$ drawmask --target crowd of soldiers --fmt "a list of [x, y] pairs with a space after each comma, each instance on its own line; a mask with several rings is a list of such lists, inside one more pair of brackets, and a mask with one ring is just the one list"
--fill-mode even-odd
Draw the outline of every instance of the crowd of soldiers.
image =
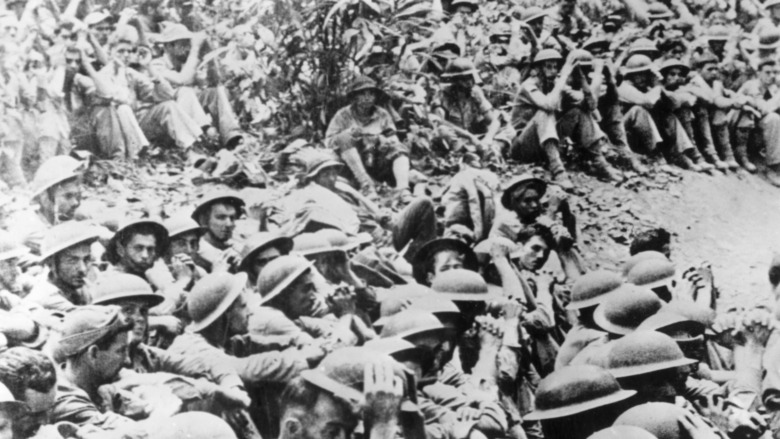
[[[117, 221], [101, 221], [81, 204], [92, 190], [84, 179], [96, 159], [140, 163], [161, 150], [176, 151], [188, 166], [255, 142], [232, 85], [255, 64], [273, 63], [274, 35], [248, 16], [220, 35], [210, 26], [219, 3], [148, 0], [116, 2], [5, 0], [0, 17], [0, 68], [4, 75], [0, 159], [4, 192], [0, 204], [0, 439], [121, 438], [363, 438], [736, 439], [780, 437], [780, 348], [775, 310], [759, 306], [723, 308], [709, 263], [688, 266], [673, 258], [671, 234], [660, 228], [636, 232], [618, 272], [596, 268], [582, 254], [577, 219], [569, 202], [572, 167], [618, 183], [626, 174], [763, 172], [770, 183], [780, 185], [780, 95], [777, 91], [780, 0], [720, 2], [685, 1], [594, 3], [559, 0], [547, 7], [499, 0], [421, 1], [424, 18], [435, 25], [428, 34], [373, 47], [362, 62], [347, 66], [355, 76], [344, 96], [349, 103], [331, 116], [323, 138], [296, 139], [281, 152], [277, 166], [295, 180], [272, 205], [257, 205], [249, 192], [216, 187], [197, 198], [142, 215], [128, 212]], [[420, 162], [435, 156], [460, 159], [442, 194], [428, 194]], [[546, 165], [545, 177], [524, 173], [503, 184], [499, 175], [517, 163]], [[780, 257], [770, 265], [768, 289], [780, 292]], [[425, 130], [431, 143], [421, 156], [417, 143]], [[22, 196], [29, 207], [11, 209]]]

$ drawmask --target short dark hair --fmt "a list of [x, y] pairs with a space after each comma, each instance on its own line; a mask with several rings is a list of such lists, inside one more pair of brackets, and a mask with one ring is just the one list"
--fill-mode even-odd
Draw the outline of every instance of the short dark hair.
[[555, 240], [550, 229], [544, 225], [538, 224], [532, 224], [523, 227], [518, 233], [516, 239], [517, 242], [523, 244], [527, 243], [532, 237], [537, 236], [543, 240], [549, 249], [553, 249], [555, 245]]
[[631, 256], [644, 251], [655, 251], [660, 253], [664, 253], [664, 246], [670, 245], [671, 236], [669, 232], [662, 228], [656, 228], [644, 231], [637, 234], [633, 239], [630, 245], [629, 251]]
[[147, 224], [141, 224], [134, 227], [129, 230], [123, 231], [117, 238], [118, 244], [124, 247], [129, 243], [133, 236], [138, 235], [150, 235], [155, 237], [155, 244], [159, 251], [161, 243], [157, 241], [158, 236], [154, 227]]
[[0, 382], [4, 383], [17, 401], [24, 401], [25, 391], [30, 389], [43, 393], [49, 392], [56, 384], [56, 372], [54, 364], [46, 355], [39, 351], [23, 347], [14, 347], [0, 354]]

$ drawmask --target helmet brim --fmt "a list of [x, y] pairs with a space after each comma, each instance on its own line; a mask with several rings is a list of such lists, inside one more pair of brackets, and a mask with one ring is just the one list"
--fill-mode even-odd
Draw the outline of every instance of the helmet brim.
[[607, 370], [616, 378], [622, 378], [632, 376], [642, 375], [662, 370], [670, 369], [697, 363], [699, 362], [696, 360], [685, 358], [667, 361], [653, 364], [633, 366], [618, 368], [611, 368]]
[[635, 395], [637, 391], [631, 390], [620, 390], [615, 393], [591, 400], [572, 404], [567, 406], [550, 409], [537, 409], [523, 417], [524, 420], [532, 421], [552, 419], [567, 417], [600, 407], [625, 400]]
[[211, 325], [229, 309], [241, 293], [246, 286], [248, 277], [246, 273], [238, 273], [231, 278], [231, 283], [228, 294], [223, 299], [218, 306], [213, 309], [206, 317], [199, 321], [194, 321], [188, 326], [188, 330], [192, 332], [199, 332]]

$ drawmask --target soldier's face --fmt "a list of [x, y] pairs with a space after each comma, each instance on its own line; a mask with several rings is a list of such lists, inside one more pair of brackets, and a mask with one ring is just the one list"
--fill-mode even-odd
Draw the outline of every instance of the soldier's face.
[[511, 206], [515, 213], [522, 219], [528, 221], [532, 220], [540, 215], [541, 211], [541, 195], [537, 189], [518, 189], [511, 195]]
[[532, 236], [527, 242], [522, 245], [520, 261], [524, 268], [533, 271], [540, 269], [546, 261], [549, 254], [549, 247], [541, 237], [537, 236]]
[[126, 43], [118, 43], [113, 49], [113, 55], [114, 59], [118, 61], [124, 65], [128, 65], [130, 62], [132, 57], [135, 52], [135, 48], [131, 45]]
[[248, 322], [247, 303], [242, 294], [240, 294], [231, 306], [227, 313], [231, 334], [244, 334], [248, 332]]
[[74, 180], [69, 182], [63, 183], [52, 189], [53, 201], [57, 211], [55, 213], [57, 217], [60, 221], [65, 221], [73, 219], [76, 211], [80, 205], [81, 199], [81, 186], [79, 182]]
[[254, 257], [251, 262], [251, 270], [253, 275], [253, 279], [255, 282], [264, 267], [269, 263], [282, 255], [278, 248], [274, 247], [270, 247], [257, 253]]
[[355, 95], [356, 105], [361, 111], [367, 111], [371, 109], [375, 106], [376, 102], [376, 93], [372, 90], [365, 90]]
[[768, 86], [773, 84], [776, 82], [777, 68], [776, 64], [764, 64], [759, 71], [759, 78], [763, 85]]
[[315, 180], [317, 183], [327, 188], [334, 188], [339, 174], [338, 168], [334, 167], [329, 167], [321, 171], [316, 175]]
[[108, 38], [113, 30], [113, 26], [109, 23], [107, 21], [103, 21], [92, 26], [90, 28], [94, 33], [97, 38], [99, 43], [103, 45], [107, 44]]
[[456, 250], [448, 249], [446, 250], [442, 250], [434, 254], [433, 272], [429, 274], [428, 282], [432, 282], [435, 277], [440, 273], [455, 269], [459, 269], [464, 268], [465, 256]]
[[286, 312], [293, 318], [297, 318], [301, 316], [310, 316], [314, 308], [316, 287], [314, 281], [313, 273], [309, 271], [302, 275], [291, 285], [286, 293], [286, 305], [285, 303]]
[[114, 337], [113, 341], [106, 350], [102, 350], [95, 346], [90, 347], [90, 349], [95, 349], [94, 354], [94, 362], [95, 372], [100, 378], [100, 384], [108, 383], [114, 381], [122, 368], [130, 365], [129, 350], [129, 332], [121, 332]]
[[679, 87], [684, 81], [685, 77], [681, 68], [669, 68], [664, 76], [664, 81], [667, 88], [671, 89], [675, 89]]
[[148, 324], [148, 319], [149, 305], [145, 301], [136, 299], [125, 299], [119, 304], [125, 319], [134, 323], [131, 333], [131, 344], [137, 344], [142, 342], [145, 340]]
[[708, 82], [711, 82], [719, 78], [719, 72], [720, 74], [717, 64], [713, 63], [708, 63], [702, 68], [700, 73], [703, 79]]
[[18, 266], [19, 258], [11, 258], [0, 261], [0, 284], [10, 291], [16, 291], [17, 287], [18, 278], [21, 272]]
[[551, 80], [557, 77], [560, 69], [559, 62], [557, 61], [551, 60], [543, 62], [541, 67], [543, 75], [545, 79]]
[[231, 239], [235, 228], [235, 222], [238, 216], [238, 212], [235, 206], [227, 204], [218, 204], [213, 205], [210, 210], [206, 226], [209, 233], [218, 241], [225, 242]]
[[135, 233], [126, 245], [118, 247], [119, 254], [123, 264], [132, 271], [136, 273], [144, 273], [153, 266], [154, 262], [157, 257], [156, 244], [156, 239], [154, 235], [150, 234], [141, 234]]
[[200, 236], [196, 233], [185, 233], [187, 234], [180, 235], [170, 241], [170, 254], [173, 255], [182, 254], [193, 257], [198, 253]]
[[83, 244], [67, 249], [54, 257], [54, 265], [53, 269], [56, 278], [69, 287], [77, 289], [81, 288], [85, 285], [87, 276], [92, 263], [93, 262], [90, 244]]

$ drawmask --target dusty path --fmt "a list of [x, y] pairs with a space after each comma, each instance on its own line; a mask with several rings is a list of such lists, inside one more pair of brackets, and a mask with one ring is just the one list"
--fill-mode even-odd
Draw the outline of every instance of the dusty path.
[[594, 208], [582, 202], [576, 203], [584, 218], [583, 224], [584, 254], [597, 265], [610, 268], [628, 256], [628, 246], [615, 241], [625, 241], [630, 235], [632, 225], [642, 228], [654, 224], [661, 226], [673, 233], [672, 256], [680, 269], [706, 260], [711, 262], [715, 273], [716, 284], [722, 289], [724, 303], [729, 304], [744, 300], [744, 304], [767, 301], [770, 297], [767, 269], [774, 252], [780, 252], [780, 189], [774, 187], [760, 177], [744, 173], [714, 176], [685, 172], [680, 181], [663, 182], [655, 187], [617, 188], [592, 180], [579, 177], [586, 188], [584, 198], [595, 201], [599, 210], [594, 216]]

